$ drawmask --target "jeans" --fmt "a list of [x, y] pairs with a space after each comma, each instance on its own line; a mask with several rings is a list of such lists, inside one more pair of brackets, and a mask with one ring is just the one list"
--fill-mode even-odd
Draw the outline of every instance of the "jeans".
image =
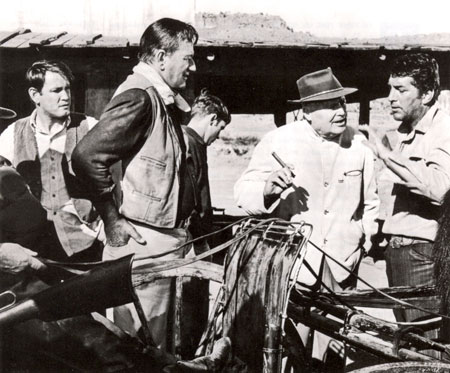
[[[408, 286], [431, 285], [435, 285], [434, 268], [434, 262], [432, 257], [433, 243], [419, 243], [408, 245], [395, 248], [389, 245], [385, 253], [386, 261], [386, 269], [388, 278], [389, 286]], [[428, 313], [415, 309], [393, 309], [397, 322], [407, 322], [430, 316]], [[426, 338], [434, 339], [438, 337], [438, 330], [431, 330], [424, 333]], [[439, 303], [430, 311], [439, 312]]]

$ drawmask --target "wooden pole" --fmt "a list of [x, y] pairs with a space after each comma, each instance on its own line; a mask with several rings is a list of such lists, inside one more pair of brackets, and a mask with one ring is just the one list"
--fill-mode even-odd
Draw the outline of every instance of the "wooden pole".
[[[358, 311], [350, 310], [341, 306], [335, 305], [307, 297], [308, 296], [301, 296], [297, 292], [292, 298], [297, 305], [309, 307], [315, 307], [345, 321], [347, 326], [356, 328], [362, 331], [374, 331], [388, 335], [393, 338], [402, 330], [397, 325], [371, 316]], [[447, 346], [443, 344], [432, 341], [415, 333], [407, 332], [402, 335], [402, 339], [412, 344], [417, 348], [430, 349], [434, 349], [443, 352], [447, 352]]]
[[344, 328], [344, 323], [326, 317], [313, 312], [304, 312], [303, 307], [296, 305], [291, 302], [288, 309], [288, 316], [292, 318], [295, 322], [300, 322], [310, 327], [335, 339], [343, 341], [353, 346], [366, 351], [372, 354], [389, 360], [400, 361], [406, 360], [425, 361], [436, 360], [429, 356], [404, 348], [399, 348], [396, 353], [392, 342], [387, 341], [377, 336], [364, 333], [350, 329]]

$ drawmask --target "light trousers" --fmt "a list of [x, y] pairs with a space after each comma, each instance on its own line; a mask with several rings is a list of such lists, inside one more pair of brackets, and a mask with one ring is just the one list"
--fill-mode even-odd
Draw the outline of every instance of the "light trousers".
[[[177, 247], [182, 245], [190, 238], [185, 228], [161, 229], [133, 223], [132, 224], [135, 228], [147, 242], [146, 245], [142, 245], [131, 239], [126, 246], [118, 247], [113, 247], [106, 244], [103, 255], [103, 260], [109, 260], [116, 259], [131, 254], [135, 254], [135, 259], [133, 262], [133, 269], [145, 269], [146, 265], [155, 261], [168, 260], [175, 259], [184, 257], [185, 250], [183, 249], [156, 259], [142, 260], [135, 260], [137, 258], [149, 255], [162, 254], [168, 252]], [[142, 306], [151, 336], [157, 347], [165, 351], [167, 346], [167, 325], [171, 299], [173, 294], [172, 287], [172, 279], [161, 279], [140, 286], [135, 288], [136, 293]], [[114, 323], [133, 336], [137, 336], [142, 324], [135, 307], [133, 303], [113, 308], [112, 316], [110, 311], [107, 313]]]

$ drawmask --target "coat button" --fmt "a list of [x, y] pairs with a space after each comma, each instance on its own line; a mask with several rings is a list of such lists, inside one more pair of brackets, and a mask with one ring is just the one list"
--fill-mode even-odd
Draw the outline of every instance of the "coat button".
[[324, 214], [327, 215], [329, 212], [329, 210], [324, 210]]
[[329, 183], [328, 182], [324, 182], [324, 187], [328, 187], [329, 185]]

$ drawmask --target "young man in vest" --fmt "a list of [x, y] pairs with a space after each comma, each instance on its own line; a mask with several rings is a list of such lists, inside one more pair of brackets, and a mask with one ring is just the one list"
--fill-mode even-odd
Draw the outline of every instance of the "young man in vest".
[[[193, 27], [183, 22], [165, 17], [153, 23], [142, 34], [140, 45], [139, 63], [133, 68], [133, 72], [118, 88], [94, 129], [79, 143], [73, 155], [73, 166], [77, 176], [88, 181], [92, 188], [93, 202], [104, 220], [107, 243], [104, 253], [104, 259], [113, 259], [132, 253], [136, 255], [134, 262], [135, 268], [147, 263], [136, 258], [140, 257], [157, 256], [164, 261], [184, 256], [183, 250], [171, 252], [188, 240], [187, 222], [194, 208], [192, 200], [185, 197], [188, 180], [180, 175], [185, 175], [186, 159], [186, 145], [180, 124], [174, 119], [176, 110], [189, 112], [191, 108], [178, 92], [186, 87], [188, 76], [195, 71], [194, 46], [199, 36]], [[157, 346], [165, 348], [167, 319], [171, 290], [171, 280], [165, 279], [141, 286], [136, 289], [148, 325], [142, 327], [151, 329], [151, 337]], [[134, 336], [141, 327], [141, 323], [133, 305], [114, 309], [114, 322]], [[113, 198], [113, 184], [110, 167], [118, 161], [122, 162], [121, 198], [116, 203]]]
[[0, 136], [0, 156], [8, 159], [23, 178], [33, 194], [45, 209], [47, 220], [46, 226], [32, 248], [41, 256], [56, 260], [67, 261], [85, 261], [101, 259], [101, 243], [98, 239], [100, 228], [100, 220], [90, 201], [81, 197], [85, 194], [83, 186], [76, 180], [71, 167], [71, 154], [77, 143], [95, 125], [95, 119], [81, 114], [71, 112], [71, 83], [73, 79], [72, 71], [63, 63], [56, 61], [37, 61], [27, 70], [26, 77], [29, 86], [28, 93], [36, 108], [30, 116], [18, 120], [9, 126]]

